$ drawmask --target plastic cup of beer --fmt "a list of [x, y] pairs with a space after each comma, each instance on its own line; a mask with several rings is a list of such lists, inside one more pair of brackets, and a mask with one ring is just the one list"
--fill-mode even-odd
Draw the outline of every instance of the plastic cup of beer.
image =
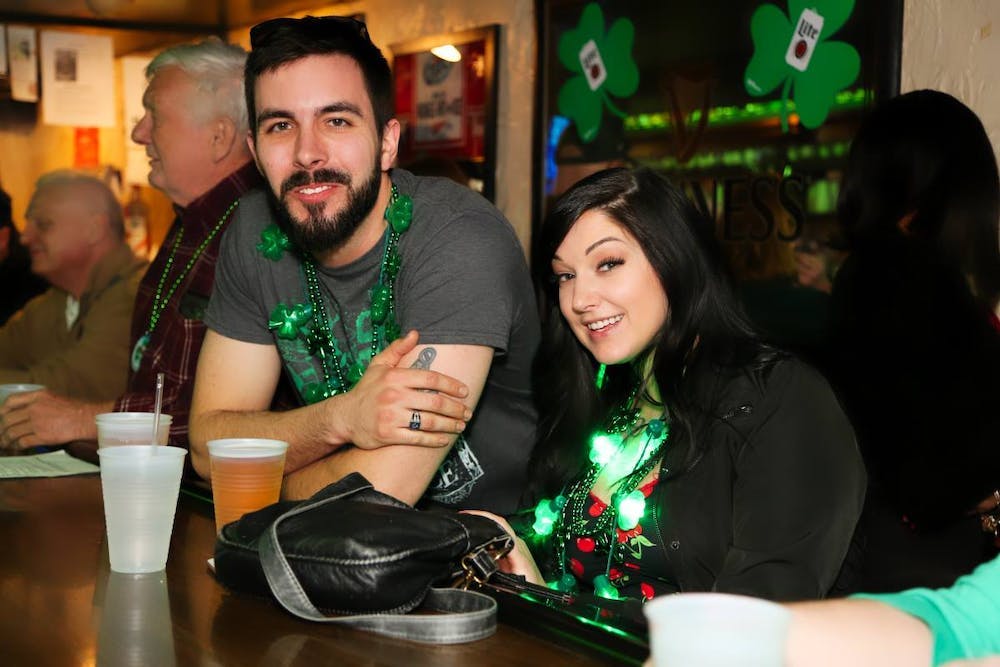
[[147, 444], [143, 445], [125, 445], [98, 449], [111, 571], [134, 574], [160, 571], [165, 568], [186, 451], [181, 448]]
[[[99, 448], [124, 445], [147, 445], [151, 444], [154, 419], [154, 412], [114, 412], [98, 414], [95, 419], [97, 427]], [[168, 444], [169, 433], [172, 417], [166, 414], [161, 414], [158, 426], [157, 444], [162, 445]]]
[[781, 667], [784, 663], [785, 646], [790, 620], [790, 612], [779, 604], [765, 600], [744, 596], [716, 593], [694, 593], [657, 597], [645, 604], [643, 610], [649, 622], [651, 657], [653, 667], [696, 665], [700, 667], [727, 667], [734, 664], [743, 667]]
[[14, 394], [38, 391], [46, 388], [44, 385], [36, 384], [12, 383], [14, 384], [0, 384], [0, 405], [2, 405], [9, 396]]
[[207, 443], [210, 457], [211, 480], [214, 502], [217, 531], [221, 531], [223, 526], [238, 519], [245, 514], [262, 508], [278, 501], [283, 477], [285, 454], [288, 447], [287, 442], [277, 440], [253, 438], [214, 439]]

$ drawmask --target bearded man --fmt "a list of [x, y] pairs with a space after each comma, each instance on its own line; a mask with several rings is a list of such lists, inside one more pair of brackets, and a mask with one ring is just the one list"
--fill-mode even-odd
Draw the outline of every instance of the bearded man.
[[[534, 438], [535, 416], [530, 389], [530, 371], [540, 332], [525, 256], [508, 221], [480, 195], [447, 179], [422, 178], [393, 167], [401, 128], [394, 117], [390, 68], [360, 21], [339, 17], [270, 20], [253, 28], [245, 81], [250, 121], [248, 143], [270, 189], [243, 199], [219, 256], [218, 279], [206, 317], [209, 328], [197, 371], [191, 420], [192, 460], [198, 473], [209, 479], [208, 440], [227, 437], [266, 437], [289, 441], [283, 496], [302, 498], [353, 471], [360, 471], [380, 490], [412, 504], [424, 501], [455, 507], [486, 507], [502, 513], [515, 510]], [[303, 406], [286, 412], [267, 412], [282, 372], [294, 383]]]

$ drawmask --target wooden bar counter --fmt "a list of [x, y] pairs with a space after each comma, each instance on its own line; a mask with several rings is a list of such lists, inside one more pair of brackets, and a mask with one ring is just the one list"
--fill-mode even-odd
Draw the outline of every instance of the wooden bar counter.
[[213, 551], [215, 534], [211, 503], [186, 489], [180, 494], [166, 571], [149, 575], [124, 575], [110, 572], [99, 475], [0, 481], [0, 666], [19, 667], [132, 665], [147, 667], [199, 666], [428, 665], [547, 665], [639, 664], [641, 652], [631, 638], [631, 656], [603, 645], [603, 631], [582, 636], [550, 610], [519, 599], [501, 601], [501, 622], [495, 635], [481, 641], [451, 646], [427, 646], [296, 619], [269, 600], [231, 593], [215, 581], [206, 564]]

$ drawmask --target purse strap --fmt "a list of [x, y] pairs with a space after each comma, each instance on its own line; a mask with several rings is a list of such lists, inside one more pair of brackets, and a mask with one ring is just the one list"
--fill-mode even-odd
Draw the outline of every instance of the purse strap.
[[309, 599], [290, 565], [278, 539], [278, 526], [288, 518], [371, 487], [370, 483], [345, 485], [337, 492], [317, 498], [314, 502], [302, 503], [278, 517], [260, 537], [258, 544], [260, 562], [272, 592], [280, 604], [291, 613], [306, 620], [343, 625], [391, 637], [424, 643], [463, 643], [487, 637], [495, 633], [497, 618], [497, 603], [492, 597], [472, 591], [448, 588], [430, 588], [421, 608], [445, 613], [431, 615], [409, 614], [367, 614], [331, 617], [318, 610]]

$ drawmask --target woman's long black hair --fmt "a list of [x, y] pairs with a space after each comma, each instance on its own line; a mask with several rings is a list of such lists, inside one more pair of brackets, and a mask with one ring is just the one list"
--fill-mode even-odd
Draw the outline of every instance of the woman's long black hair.
[[[864, 120], [853, 142], [838, 203], [838, 217], [852, 246], [863, 247], [872, 243], [906, 242], [927, 244], [954, 264], [965, 276], [971, 277], [976, 297], [992, 310], [1000, 298], [1000, 253], [998, 249], [998, 222], [1000, 218], [1000, 178], [991, 142], [977, 114], [949, 94], [931, 90], [918, 90], [887, 100]], [[911, 213], [913, 217], [905, 231], [900, 229], [899, 221]]]
[[[578, 182], [555, 202], [541, 230], [536, 252], [541, 253], [539, 267], [548, 265], [571, 227], [584, 213], [598, 209], [618, 223], [636, 239], [658, 277], [669, 301], [668, 319], [650, 351], [654, 356], [653, 374], [661, 397], [671, 412], [671, 448], [687, 444], [687, 463], [670, 475], [682, 474], [699, 460], [707, 444], [698, 440], [694, 425], [698, 416], [710, 415], [716, 407], [695, 399], [693, 379], [701, 368], [739, 367], [759, 358], [767, 348], [760, 343], [737, 300], [711, 224], [679, 189], [649, 169], [616, 168], [598, 172]], [[587, 461], [589, 434], [603, 424], [609, 412], [626, 400], [639, 379], [632, 364], [608, 367], [606, 383], [600, 392], [595, 385], [596, 361], [574, 335], [560, 312], [557, 282], [551, 279], [543, 281], [539, 297], [542, 314], [543, 336], [536, 371], [536, 394], [540, 416], [539, 441], [532, 456], [531, 476], [525, 500], [528, 504], [556, 493], [581, 470]]]

